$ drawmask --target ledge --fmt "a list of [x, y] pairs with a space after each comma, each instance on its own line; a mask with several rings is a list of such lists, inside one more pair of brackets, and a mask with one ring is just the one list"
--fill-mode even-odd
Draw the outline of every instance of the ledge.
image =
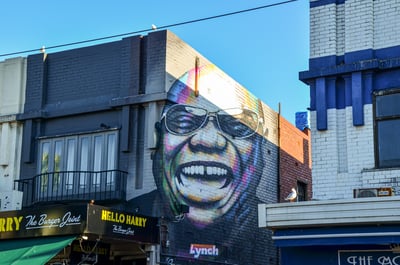
[[400, 223], [400, 196], [392, 196], [388, 197], [379, 197], [336, 200], [318, 201], [312, 201], [289, 203], [267, 204], [258, 204], [258, 211], [259, 227], [273, 229], [280, 229], [306, 227], [337, 226], [379, 224], [387, 224]]

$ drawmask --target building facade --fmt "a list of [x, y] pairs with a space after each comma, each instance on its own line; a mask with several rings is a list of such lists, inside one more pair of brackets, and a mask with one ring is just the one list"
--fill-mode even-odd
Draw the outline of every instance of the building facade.
[[310, 1], [310, 49], [309, 70], [299, 73], [300, 80], [310, 85], [310, 117], [312, 156], [313, 202], [301, 203], [294, 205], [261, 205], [260, 225], [274, 230], [274, 241], [281, 249], [282, 264], [369, 264], [397, 264], [400, 258], [398, 251], [400, 224], [397, 219], [399, 198], [399, 154], [397, 133], [399, 126], [398, 106], [399, 100], [400, 47], [399, 26], [400, 3], [396, 1], [348, 0]]
[[23, 112], [25, 99], [26, 69], [26, 58], [15, 58], [0, 62], [0, 151], [0, 211], [14, 210], [22, 208], [22, 192], [17, 189], [14, 182], [20, 178], [20, 164], [22, 137], [22, 123], [17, 120], [17, 115]]
[[[20, 126], [20, 146], [12, 147], [21, 154], [13, 160], [17, 169], [7, 191], [15, 183], [16, 190], [23, 193], [22, 210], [0, 213], [0, 246], [18, 246], [23, 240], [28, 247], [41, 241], [43, 253], [52, 253], [64, 249], [62, 253], [50, 258], [50, 263], [65, 262], [72, 264], [82, 262], [102, 264], [278, 264], [278, 255], [269, 231], [259, 229], [257, 223], [257, 204], [279, 201], [280, 184], [290, 183], [294, 188], [301, 181], [305, 199], [311, 198], [309, 135], [296, 128], [207, 59], [169, 31], [156, 31], [144, 36], [135, 36], [108, 43], [53, 53], [39, 53], [20, 60], [21, 98], [19, 108], [13, 109], [15, 123]], [[303, 168], [304, 174], [298, 175], [289, 167]], [[10, 249], [4, 256], [11, 257], [19, 250]], [[49, 249], [58, 239], [58, 249]]]

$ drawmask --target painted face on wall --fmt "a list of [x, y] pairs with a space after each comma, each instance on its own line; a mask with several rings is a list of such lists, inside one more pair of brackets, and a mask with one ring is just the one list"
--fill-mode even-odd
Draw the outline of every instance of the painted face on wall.
[[[262, 121], [257, 100], [248, 95], [238, 94], [244, 90], [239, 88], [229, 79], [224, 79], [212, 65], [197, 72], [193, 71], [189, 72], [172, 87], [169, 93], [169, 99], [175, 103], [165, 107], [160, 123], [160, 144], [155, 161], [154, 172], [158, 186], [173, 211], [178, 212], [177, 205], [183, 204], [190, 207], [186, 216], [191, 222], [200, 227], [206, 226], [220, 218], [238, 214], [236, 209], [245, 202], [248, 196], [255, 196], [255, 190], [259, 181], [262, 167], [263, 167], [261, 145], [262, 137], [258, 134], [262, 129]], [[214, 95], [223, 92], [220, 96]]]

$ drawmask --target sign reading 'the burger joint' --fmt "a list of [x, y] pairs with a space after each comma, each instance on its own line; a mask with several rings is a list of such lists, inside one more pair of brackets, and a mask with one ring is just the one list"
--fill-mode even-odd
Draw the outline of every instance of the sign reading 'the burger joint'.
[[0, 212], [0, 239], [46, 236], [59, 235], [78, 234], [83, 231], [86, 223], [86, 214], [87, 210], [86, 206], [73, 207], [53, 207], [29, 209], [16, 211]]

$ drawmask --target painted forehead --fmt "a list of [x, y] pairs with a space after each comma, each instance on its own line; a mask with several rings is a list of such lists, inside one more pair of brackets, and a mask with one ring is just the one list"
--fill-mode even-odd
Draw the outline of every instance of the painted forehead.
[[[210, 110], [236, 108], [246, 108], [258, 112], [258, 102], [256, 98], [236, 82], [213, 65], [208, 65], [202, 67], [197, 70], [193, 69], [187, 72], [173, 84], [168, 93], [168, 99], [174, 103], [192, 105], [206, 108]], [[196, 96], [196, 91], [199, 93]]]

